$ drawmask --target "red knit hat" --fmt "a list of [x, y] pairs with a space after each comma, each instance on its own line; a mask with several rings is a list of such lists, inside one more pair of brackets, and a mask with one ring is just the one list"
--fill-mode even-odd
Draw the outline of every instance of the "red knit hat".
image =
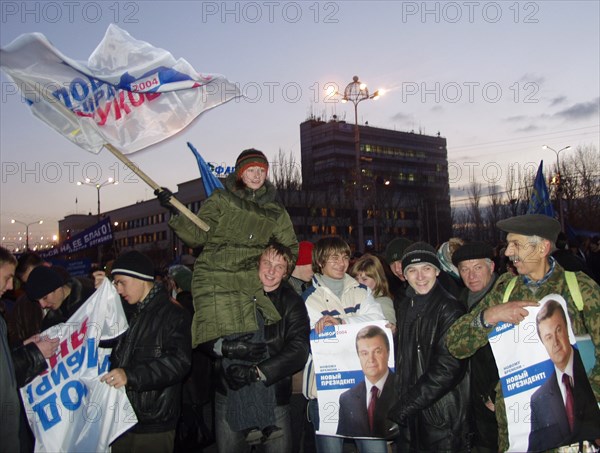
[[297, 266], [306, 265], [312, 264], [312, 253], [314, 245], [312, 242], [306, 241], [301, 241], [299, 244], [299, 250], [298, 257], [296, 263]]
[[263, 168], [266, 172], [269, 166], [268, 161], [265, 155], [260, 151], [252, 148], [243, 151], [237, 158], [236, 163], [235, 173], [238, 179], [242, 176], [243, 172], [248, 168], [253, 166], [257, 166]]

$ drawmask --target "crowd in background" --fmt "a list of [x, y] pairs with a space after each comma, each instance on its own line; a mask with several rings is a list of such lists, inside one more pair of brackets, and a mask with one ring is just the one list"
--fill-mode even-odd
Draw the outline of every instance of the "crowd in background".
[[[600, 238], [582, 238], [577, 242], [566, 240], [556, 220], [535, 215], [513, 217], [497, 224], [508, 234], [506, 244], [489, 244], [455, 237], [442, 244], [429, 244], [398, 236], [381, 251], [357, 254], [339, 237], [325, 237], [314, 243], [296, 240], [289, 217], [267, 179], [268, 161], [259, 150], [243, 151], [225, 189], [212, 194], [198, 213], [212, 228], [204, 233], [173, 211], [170, 224], [188, 245], [202, 249], [196, 263], [159, 269], [143, 254], [132, 250], [97, 268], [88, 276], [71, 276], [64, 268], [50, 264], [31, 251], [20, 255], [18, 261], [4, 248], [0, 257], [3, 359], [2, 368], [2, 443], [32, 452], [34, 442], [22, 410], [14, 410], [18, 389], [46, 368], [45, 360], [56, 351], [57, 342], [39, 335], [46, 329], [67, 320], [107, 277], [111, 279], [121, 297], [130, 329], [112, 345], [111, 368], [101, 381], [117, 388], [125, 387], [140, 422], [113, 444], [113, 451], [222, 451], [310, 452], [467, 451], [492, 452], [507, 449], [504, 404], [498, 389], [498, 373], [485, 333], [499, 321], [517, 323], [527, 314], [524, 294], [531, 290], [536, 297], [547, 290], [561, 291], [570, 304], [572, 297], [560, 282], [565, 271], [574, 271], [588, 310], [569, 312], [576, 333], [590, 333], [597, 348], [600, 325]], [[356, 440], [318, 434], [320, 417], [309, 342], [309, 330], [368, 321], [384, 321], [394, 337], [394, 372], [385, 366], [371, 377], [365, 372], [364, 421], [352, 428]], [[513, 292], [521, 297], [500, 305], [501, 291], [514, 276], [521, 276]], [[592, 442], [600, 437], [599, 426], [582, 425], [577, 432]], [[366, 332], [360, 347], [376, 344], [378, 332]], [[164, 188], [158, 195], [162, 205], [168, 208], [172, 193]], [[374, 426], [373, 418], [385, 400], [386, 412]], [[340, 424], [350, 400], [340, 398]], [[523, 259], [523, 247], [531, 247], [532, 261]], [[598, 375], [589, 379], [598, 399]], [[18, 423], [5, 424], [9, 411]], [[143, 350], [156, 352], [140, 357]]]

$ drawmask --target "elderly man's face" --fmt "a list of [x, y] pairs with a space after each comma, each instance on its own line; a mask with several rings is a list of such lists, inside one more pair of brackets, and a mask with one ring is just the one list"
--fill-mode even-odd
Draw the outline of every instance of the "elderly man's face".
[[511, 261], [520, 275], [530, 276], [535, 275], [538, 281], [543, 276], [544, 263], [546, 259], [545, 246], [544, 241], [535, 243], [532, 237], [513, 233], [508, 233], [507, 238], [508, 243], [505, 254]]
[[373, 384], [380, 380], [385, 374], [388, 368], [389, 351], [383, 338], [379, 335], [369, 338], [362, 338], [357, 341], [357, 351], [363, 373], [364, 373], [366, 378]]
[[538, 327], [540, 337], [553, 363], [563, 372], [569, 360], [572, 349], [569, 340], [567, 326], [560, 312], [556, 311], [552, 316], [539, 322]]
[[471, 292], [478, 292], [485, 288], [491, 280], [494, 268], [494, 264], [491, 260], [481, 259], [462, 260], [458, 265], [458, 270], [465, 285]]

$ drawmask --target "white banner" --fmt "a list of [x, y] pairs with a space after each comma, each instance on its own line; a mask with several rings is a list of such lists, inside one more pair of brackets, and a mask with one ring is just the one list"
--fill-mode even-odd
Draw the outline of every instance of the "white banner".
[[[529, 451], [542, 451], [600, 437], [600, 412], [590, 385], [572, 328], [564, 298], [556, 293], [542, 298], [538, 307], [527, 307], [529, 314], [520, 324], [499, 323], [488, 336], [498, 368], [507, 414], [510, 451], [516, 452]], [[571, 389], [567, 390], [562, 375], [567, 374]]]
[[[360, 438], [384, 437], [390, 424], [387, 420], [387, 411], [396, 402], [394, 386], [394, 350], [391, 330], [385, 327], [387, 320], [377, 321], [326, 327], [319, 336], [312, 329], [311, 336], [311, 348], [317, 388], [320, 424], [318, 434]], [[382, 387], [378, 389], [380, 394], [373, 412], [372, 429], [369, 423], [367, 388], [378, 383]], [[359, 332], [361, 337], [366, 334], [368, 338], [363, 340], [357, 339]]]
[[219, 75], [198, 73], [185, 59], [176, 59], [167, 51], [135, 39], [115, 25], [110, 24], [104, 37], [87, 62], [83, 63], [70, 59], [54, 48], [44, 35], [36, 33], [22, 35], [0, 51], [0, 66], [16, 82], [35, 115], [74, 143], [90, 152], [98, 153], [105, 143], [110, 143], [126, 154], [135, 152], [172, 136], [187, 126], [202, 112], [241, 95], [237, 86]]
[[60, 337], [59, 351], [48, 362], [48, 369], [20, 390], [29, 422], [36, 439], [35, 452], [107, 452], [112, 441], [137, 423], [137, 418], [125, 393], [125, 388], [116, 389], [101, 382], [99, 378], [110, 369], [110, 349], [98, 348], [99, 341], [115, 338], [127, 330], [128, 326], [119, 296], [109, 279], [105, 279], [98, 289], [67, 322], [53, 327], [41, 333], [52, 338]]

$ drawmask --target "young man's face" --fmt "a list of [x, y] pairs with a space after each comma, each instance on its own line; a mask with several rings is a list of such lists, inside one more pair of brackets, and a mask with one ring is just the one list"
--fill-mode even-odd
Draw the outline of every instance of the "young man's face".
[[272, 250], [267, 250], [261, 257], [259, 264], [259, 278], [263, 286], [264, 292], [269, 292], [273, 291], [279, 287], [283, 278], [285, 277], [287, 270], [287, 264], [285, 258], [280, 255], [276, 254], [276, 252]]
[[548, 354], [555, 365], [563, 372], [569, 360], [572, 349], [569, 340], [567, 326], [560, 312], [555, 311], [552, 316], [539, 322], [538, 327], [540, 337], [546, 349]]
[[65, 294], [62, 286], [41, 298], [38, 301], [40, 305], [43, 309], [58, 310], [61, 306], [65, 298]]
[[364, 373], [366, 378], [373, 384], [380, 380], [385, 374], [388, 369], [389, 351], [384, 340], [381, 336], [378, 335], [371, 338], [362, 338], [357, 341], [357, 351], [363, 373]]
[[414, 289], [417, 294], [424, 295], [428, 293], [433, 287], [435, 285], [436, 279], [439, 274], [439, 270], [433, 265], [426, 263], [422, 263], [420, 264], [415, 264], [408, 267], [405, 272], [405, 276], [410, 286]]
[[328, 256], [325, 262], [321, 267], [323, 275], [329, 277], [333, 279], [339, 280], [343, 279], [348, 268], [350, 260], [350, 257], [345, 254], [335, 253]]
[[133, 305], [142, 301], [147, 295], [151, 287], [149, 288], [148, 282], [125, 275], [114, 275], [113, 283], [116, 288], [118, 293], [128, 304]]
[[5, 263], [0, 266], [0, 298], [7, 291], [13, 289], [13, 281], [16, 265], [9, 263]]
[[390, 268], [393, 274], [397, 277], [402, 281], [406, 281], [402, 271], [402, 264], [400, 260], [397, 260], [390, 264]]

